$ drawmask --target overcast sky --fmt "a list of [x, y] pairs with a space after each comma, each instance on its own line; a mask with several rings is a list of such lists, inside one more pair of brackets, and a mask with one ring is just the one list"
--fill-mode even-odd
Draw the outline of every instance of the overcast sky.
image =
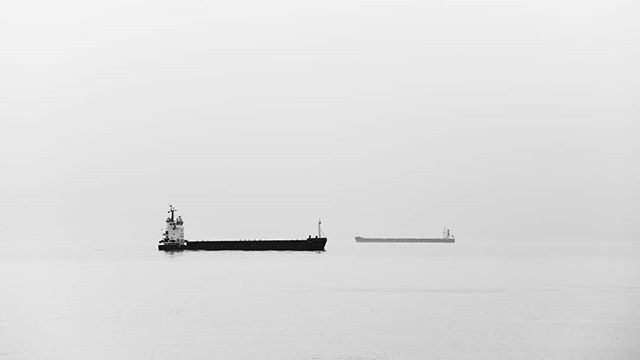
[[159, 239], [167, 204], [174, 203], [185, 217], [186, 235], [190, 239], [303, 236], [313, 233], [318, 216], [324, 218], [326, 233], [347, 242], [354, 235], [436, 236], [444, 225], [466, 241], [585, 238], [600, 241], [640, 236], [640, 6], [633, 0], [566, 1], [355, 1], [347, 0], [243, 1], [98, 1], [4, 0], [0, 5], [0, 125], [1, 241], [54, 245], [71, 242], [133, 241], [153, 244]]

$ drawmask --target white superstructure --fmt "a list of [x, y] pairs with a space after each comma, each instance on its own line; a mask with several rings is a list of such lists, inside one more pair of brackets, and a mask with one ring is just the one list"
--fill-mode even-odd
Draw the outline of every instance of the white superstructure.
[[160, 242], [173, 245], [186, 246], [186, 241], [184, 238], [184, 223], [180, 216], [175, 219], [175, 213], [177, 210], [171, 204], [168, 212], [172, 215], [166, 219], [166, 229], [163, 234], [163, 240]]
[[455, 240], [455, 238], [453, 234], [452, 234], [450, 229], [446, 228], [444, 228], [442, 232], [442, 239], [446, 239]]

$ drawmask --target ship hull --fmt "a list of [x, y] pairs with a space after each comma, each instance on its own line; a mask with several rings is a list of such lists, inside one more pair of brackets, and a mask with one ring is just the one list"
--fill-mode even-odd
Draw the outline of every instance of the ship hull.
[[188, 241], [186, 246], [177, 248], [159, 248], [159, 250], [168, 250], [172, 251], [179, 250], [195, 250], [218, 251], [323, 251], [327, 240], [326, 238], [312, 238], [304, 240], [245, 240], [247, 241], [235, 240], [205, 241]]
[[450, 238], [369, 238], [355, 237], [356, 242], [369, 243], [454, 243], [456, 239]]
[[160, 243], [158, 246], [158, 250], [169, 251], [177, 251], [186, 249], [186, 245], [175, 244], [167, 243]]

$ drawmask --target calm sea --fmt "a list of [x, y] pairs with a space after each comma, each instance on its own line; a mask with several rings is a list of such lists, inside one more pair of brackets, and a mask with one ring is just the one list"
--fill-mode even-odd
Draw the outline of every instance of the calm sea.
[[265, 252], [197, 252], [165, 253], [156, 251], [154, 241], [131, 249], [99, 247], [34, 254], [16, 252], [0, 256], [0, 359], [438, 359], [640, 359], [640, 245], [593, 241], [586, 245], [548, 242], [522, 245], [510, 243], [476, 244], [460, 240], [457, 244], [355, 244], [351, 238], [330, 238], [325, 253]]

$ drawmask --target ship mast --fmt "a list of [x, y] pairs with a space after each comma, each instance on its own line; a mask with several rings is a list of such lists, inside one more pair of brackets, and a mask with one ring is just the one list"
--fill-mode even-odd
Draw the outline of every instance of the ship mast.
[[170, 203], [170, 209], [171, 210], [167, 211], [171, 213], [171, 220], [173, 223], [174, 219], [174, 213], [176, 210]]
[[318, 238], [321, 238], [322, 237], [321, 226], [321, 219], [319, 219], [318, 222]]

